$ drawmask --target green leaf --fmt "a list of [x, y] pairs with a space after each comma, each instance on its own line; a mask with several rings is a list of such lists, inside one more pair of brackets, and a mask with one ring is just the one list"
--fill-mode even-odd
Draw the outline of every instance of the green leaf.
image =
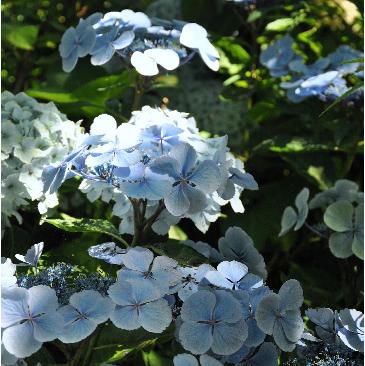
[[364, 86], [363, 82], [361, 81], [353, 86], [353, 87], [341, 96], [338, 98], [325, 109], [319, 116], [320, 117], [321, 117], [338, 104], [344, 100], [344, 99], [353, 94], [358, 90]]
[[265, 28], [265, 30], [270, 31], [275, 31], [280, 32], [285, 31], [292, 27], [295, 23], [295, 20], [292, 18], [281, 18], [267, 24]]
[[123, 330], [116, 327], [110, 322], [103, 326], [98, 337], [98, 340], [91, 353], [90, 365], [99, 365], [105, 363], [112, 363], [123, 359], [131, 354], [139, 351], [147, 347], [167, 340], [173, 338], [173, 331], [174, 327], [172, 326], [168, 327], [162, 334], [150, 333], [141, 328], [131, 331]]
[[168, 235], [169, 239], [178, 240], [187, 240], [188, 238], [188, 237], [184, 231], [179, 227], [176, 225], [172, 225], [169, 230]]
[[326, 210], [324, 214], [324, 221], [327, 226], [331, 229], [337, 232], [341, 232], [352, 231], [353, 227], [352, 219], [354, 213], [354, 209], [352, 205], [349, 201], [341, 200], [330, 205]]
[[260, 10], [255, 10], [253, 11], [249, 14], [249, 15], [247, 19], [248, 24], [249, 23], [253, 22], [262, 17], [263, 14], [262, 13]]
[[142, 355], [145, 366], [173, 366], [173, 362], [172, 360], [162, 356], [155, 351], [151, 350], [153, 351], [147, 352], [142, 352]]
[[283, 236], [284, 235], [294, 226], [297, 221], [297, 214], [293, 208], [289, 206], [285, 208], [281, 221], [281, 230], [279, 234], [279, 236]]
[[180, 265], [196, 265], [204, 263], [208, 260], [192, 248], [185, 245], [175, 240], [168, 240], [167, 242], [154, 244], [153, 246], [149, 246], [149, 248], [159, 255], [165, 255], [174, 259], [179, 262]]
[[76, 232], [80, 233], [83, 232], [87, 232], [100, 233], [108, 235], [122, 243], [125, 244], [125, 242], [120, 236], [119, 232], [111, 222], [102, 219], [74, 218], [70, 216], [63, 214], [64, 219], [47, 219], [44, 221], [65, 231], [72, 232]]
[[47, 100], [52, 101], [58, 103], [69, 103], [78, 102], [78, 98], [73, 95], [72, 93], [68, 93], [56, 92], [42, 90], [32, 89], [28, 89], [27, 92], [28, 95], [33, 97]]
[[7, 24], [3, 24], [2, 29], [2, 37], [5, 41], [14, 46], [26, 50], [32, 50], [37, 39], [39, 28], [39, 26], [33, 25], [27, 25]]

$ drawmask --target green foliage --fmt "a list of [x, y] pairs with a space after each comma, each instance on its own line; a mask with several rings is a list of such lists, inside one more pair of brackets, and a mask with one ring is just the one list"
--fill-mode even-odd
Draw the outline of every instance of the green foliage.
[[106, 220], [99, 219], [95, 219], [81, 218], [83, 219], [74, 218], [64, 214], [62, 219], [45, 219], [45, 223], [46, 222], [68, 232], [73, 232], [80, 233], [84, 232], [105, 234], [120, 242], [125, 243], [125, 241], [121, 238], [119, 233], [112, 223]]

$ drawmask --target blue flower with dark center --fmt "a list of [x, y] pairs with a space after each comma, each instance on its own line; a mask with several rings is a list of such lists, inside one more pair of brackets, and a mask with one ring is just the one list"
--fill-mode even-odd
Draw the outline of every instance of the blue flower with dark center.
[[211, 160], [205, 160], [197, 164], [197, 155], [193, 147], [188, 144], [184, 143], [173, 147], [168, 155], [158, 158], [151, 163], [150, 167], [153, 172], [160, 174], [166, 174], [173, 178], [173, 182], [171, 187], [164, 199], [165, 205], [168, 211], [175, 216], [180, 216], [186, 213], [193, 213], [203, 210], [207, 205], [206, 194], [214, 192], [218, 188], [219, 182], [219, 170], [216, 164]]
[[184, 303], [181, 310], [181, 317], [182, 323], [180, 327], [178, 336], [180, 342], [185, 349], [195, 354], [201, 354], [205, 353], [211, 349], [215, 353], [221, 355], [229, 355], [239, 350], [247, 336], [247, 326], [242, 317], [239, 302], [229, 293], [222, 290], [212, 291], [201, 290], [191, 295]]
[[66, 72], [70, 72], [75, 66], [79, 57], [83, 57], [87, 55], [91, 50], [95, 44], [96, 36], [95, 31], [90, 23], [86, 20], [81, 19], [80, 22], [76, 28], [71, 27], [63, 34], [60, 46], [59, 47], [60, 54], [62, 58], [63, 70]]

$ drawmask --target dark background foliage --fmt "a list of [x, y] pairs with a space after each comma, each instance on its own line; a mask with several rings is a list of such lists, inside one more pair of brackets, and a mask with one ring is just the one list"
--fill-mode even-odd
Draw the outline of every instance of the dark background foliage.
[[[345, 260], [336, 258], [330, 253], [327, 241], [314, 236], [304, 229], [278, 239], [281, 215], [285, 207], [292, 204], [297, 193], [305, 186], [310, 189], [311, 195], [330, 187], [339, 179], [346, 178], [356, 181], [363, 191], [362, 101], [341, 103], [320, 118], [321, 113], [329, 105], [314, 98], [299, 104], [288, 102], [278, 83], [258, 61], [261, 47], [288, 32], [295, 40], [299, 51], [310, 62], [333, 51], [341, 44], [347, 44], [358, 50], [362, 50], [363, 36], [362, 19], [363, 1], [327, 0], [290, 1], [286, 0], [259, 0], [248, 6], [237, 6], [232, 2], [220, 0], [147, 0], [73, 1], [41, 0], [37, 1], [3, 0], [2, 5], [2, 88], [14, 93], [25, 91], [39, 100], [55, 102], [59, 109], [75, 121], [83, 119], [83, 126], [88, 127], [95, 116], [101, 113], [113, 114], [120, 122], [129, 119], [133, 97], [132, 75], [120, 67], [117, 61], [105, 68], [92, 66], [87, 58], [83, 59], [70, 74], [63, 73], [57, 48], [63, 33], [69, 26], [76, 26], [78, 19], [99, 11], [103, 13], [130, 8], [163, 18], [175, 18], [198, 23], [206, 27], [221, 55], [221, 67], [218, 73], [211, 72], [195, 60], [174, 73], [156, 78], [139, 105], [166, 105], [170, 108], [188, 112], [196, 118], [200, 128], [212, 134], [228, 134], [232, 152], [243, 159], [247, 171], [254, 175], [260, 187], [259, 191], [244, 191], [242, 198], [246, 210], [244, 214], [236, 214], [226, 205], [223, 217], [211, 226], [206, 236], [199, 232], [190, 221], [182, 221], [179, 227], [190, 239], [207, 241], [214, 246], [229, 226], [236, 225], [247, 231], [264, 257], [269, 271], [268, 284], [277, 290], [287, 278], [297, 278], [303, 286], [306, 306], [323, 306], [336, 308], [351, 307], [362, 308], [363, 284], [362, 262], [353, 256]], [[14, 220], [12, 229], [6, 231], [3, 243], [3, 255], [10, 256], [22, 252], [35, 242], [46, 241], [46, 261], [62, 260], [81, 265], [90, 270], [96, 270], [100, 264], [90, 259], [85, 251], [88, 246], [106, 238], [96, 234], [84, 234], [66, 233], [46, 224], [38, 226], [40, 217], [34, 209], [26, 208], [24, 224], [20, 227]], [[106, 218], [118, 223], [107, 204], [100, 202], [92, 204], [79, 192], [74, 193], [79, 182], [70, 181], [62, 188], [59, 211], [75, 217]], [[310, 216], [309, 221], [314, 223], [323, 219], [320, 213]]]

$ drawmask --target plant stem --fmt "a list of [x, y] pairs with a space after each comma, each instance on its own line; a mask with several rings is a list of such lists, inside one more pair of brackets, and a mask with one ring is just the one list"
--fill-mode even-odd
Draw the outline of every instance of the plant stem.
[[317, 235], [323, 238], [329, 239], [328, 238], [328, 236], [324, 234], [310, 225], [305, 222], [304, 225], [311, 231]]
[[159, 204], [156, 210], [151, 217], [147, 220], [146, 221], [143, 228], [143, 233], [146, 233], [150, 228], [164, 209], [165, 207], [162, 199], [161, 201], [160, 199]]

